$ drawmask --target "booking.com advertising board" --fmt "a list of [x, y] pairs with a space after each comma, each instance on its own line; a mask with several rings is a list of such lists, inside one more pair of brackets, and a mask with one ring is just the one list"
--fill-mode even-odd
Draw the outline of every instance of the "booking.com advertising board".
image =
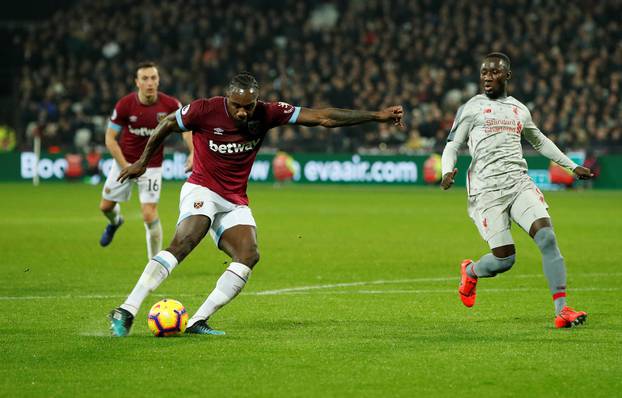
[[[422, 185], [434, 183], [440, 176], [440, 155], [393, 156], [304, 154], [286, 155], [287, 165], [293, 182], [307, 183]], [[72, 155], [58, 154], [42, 154], [37, 165], [33, 152], [14, 152], [0, 155], [0, 181], [20, 181], [32, 180], [36, 167], [40, 181], [56, 181], [72, 179], [68, 174]], [[594, 188], [622, 188], [622, 178], [613, 171], [622, 169], [622, 156], [612, 156], [600, 157], [601, 174], [594, 184]], [[529, 173], [539, 187], [546, 190], [562, 189], [565, 185], [553, 184], [551, 180], [550, 162], [542, 156], [526, 156], [529, 166]], [[255, 162], [250, 177], [250, 182], [275, 182], [275, 164], [278, 167], [274, 154], [259, 154]], [[163, 164], [163, 180], [182, 180], [186, 178], [184, 167], [186, 159], [186, 153], [166, 154]], [[471, 158], [467, 156], [460, 156], [456, 166], [459, 170], [455, 185], [465, 186], [465, 174]], [[105, 157], [98, 162], [98, 168], [103, 178], [107, 175], [111, 165], [112, 159]], [[570, 157], [580, 165], [583, 161], [583, 153], [570, 153]], [[86, 161], [82, 159], [78, 175], [87, 175]]]

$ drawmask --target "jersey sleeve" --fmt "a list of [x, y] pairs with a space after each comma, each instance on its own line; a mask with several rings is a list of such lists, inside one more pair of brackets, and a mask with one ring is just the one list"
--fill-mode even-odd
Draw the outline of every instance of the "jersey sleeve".
[[267, 110], [266, 112], [269, 126], [274, 127], [286, 124], [295, 124], [298, 118], [299, 113], [301, 108], [290, 104], [285, 102], [272, 102], [267, 104]]
[[121, 100], [116, 103], [108, 124], [108, 128], [113, 130], [117, 132], [117, 133], [121, 131], [123, 127], [128, 125], [128, 113], [127, 108], [122, 100]]
[[178, 109], [175, 113], [176, 120], [180, 129], [184, 131], [193, 131], [198, 130], [197, 126], [201, 119], [201, 116], [209, 112], [209, 104], [207, 100], [203, 99], [198, 99]]
[[458, 110], [455, 117], [454, 122], [447, 138], [447, 142], [454, 142], [458, 144], [462, 144], [466, 142], [473, 123], [473, 115], [469, 112], [467, 104], [463, 104]]
[[472, 127], [472, 116], [470, 116], [467, 108], [467, 104], [463, 104], [458, 110], [453, 124], [447, 139], [447, 142], [441, 157], [442, 176], [454, 170], [457, 160], [458, 152], [460, 148], [467, 140], [469, 132]]
[[525, 138], [538, 152], [561, 166], [571, 170], [574, 170], [578, 165], [566, 156], [549, 138], [545, 136], [535, 124], [532, 119], [530, 112], [527, 110], [528, 114], [522, 132]]

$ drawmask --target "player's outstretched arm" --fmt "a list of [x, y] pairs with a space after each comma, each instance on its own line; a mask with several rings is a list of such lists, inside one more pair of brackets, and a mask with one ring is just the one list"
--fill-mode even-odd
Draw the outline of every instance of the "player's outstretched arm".
[[146, 167], [152, 157], [168, 135], [173, 132], [182, 132], [176, 120], [175, 113], [171, 113], [158, 124], [148, 141], [144, 150], [140, 158], [134, 163], [122, 169], [117, 180], [122, 183], [129, 178], [135, 178], [141, 176], [146, 171]]
[[570, 159], [556, 146], [554, 142], [544, 135], [535, 124], [531, 118], [531, 114], [529, 114], [529, 118], [526, 123], [523, 130], [523, 135], [528, 142], [541, 154], [561, 166], [573, 171], [574, 174], [580, 179], [589, 179], [595, 176], [594, 175], [589, 168], [578, 165]]
[[585, 180], [593, 178], [594, 176], [590, 169], [583, 166], [578, 166], [573, 169], [573, 173], [580, 179]]
[[392, 106], [379, 111], [368, 111], [332, 108], [316, 109], [306, 108], [302, 108], [295, 124], [307, 126], [321, 126], [330, 128], [356, 125], [369, 122], [391, 123], [398, 126], [403, 126], [402, 120], [403, 114], [403, 110], [402, 106]]

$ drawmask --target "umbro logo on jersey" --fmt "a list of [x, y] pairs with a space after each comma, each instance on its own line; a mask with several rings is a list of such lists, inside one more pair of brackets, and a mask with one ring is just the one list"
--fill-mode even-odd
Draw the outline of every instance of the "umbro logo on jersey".
[[214, 128], [213, 133], [219, 135], [223, 135], [224, 129], [217, 127], [218, 128]]
[[293, 112], [294, 108], [293, 106], [285, 102], [278, 102], [278, 106], [286, 109], [283, 112], [283, 113], [288, 114]]
[[492, 111], [492, 109], [490, 108], [485, 108], [483, 113], [491, 113]]
[[252, 141], [237, 143], [218, 144], [211, 140], [209, 142], [209, 147], [212, 151], [224, 154], [226, 153], [228, 154], [248, 152], [253, 150], [260, 142], [262, 139], [258, 138]]
[[132, 115], [129, 117], [129, 121], [132, 122], [132, 123], [137, 121], [137, 116], [133, 115]]
[[165, 112], [158, 112], [156, 115], [157, 121], [159, 122], [163, 120], [167, 115], [167, 113]]

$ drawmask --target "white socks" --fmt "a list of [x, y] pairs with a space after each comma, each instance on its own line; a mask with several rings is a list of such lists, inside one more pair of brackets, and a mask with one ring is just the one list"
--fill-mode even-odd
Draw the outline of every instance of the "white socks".
[[[232, 262], [218, 280], [215, 288], [210, 294], [194, 316], [188, 321], [188, 326], [192, 326], [196, 321], [207, 319], [219, 309], [229, 302], [238, 295], [245, 285], [251, 273], [251, 269], [245, 265], [237, 262]], [[177, 260], [169, 251], [159, 251], [147, 264], [142, 274], [134, 288], [126, 300], [120, 307], [136, 316], [144, 299], [164, 281], [178, 264]]]
[[215, 288], [193, 317], [188, 321], [188, 328], [198, 321], [207, 319], [223, 306], [229, 302], [238, 295], [245, 285], [251, 273], [251, 269], [242, 263], [232, 262], [218, 280]]
[[162, 228], [159, 219], [157, 219], [150, 223], [144, 223], [146, 232], [146, 239], [147, 245], [148, 259], [152, 258], [154, 254], [160, 252], [162, 248]]
[[103, 213], [108, 220], [109, 220], [112, 225], [118, 225], [118, 224], [120, 220], [120, 206], [117, 202], [111, 211], [104, 211]]
[[126, 300], [120, 307], [128, 311], [135, 317], [141, 305], [145, 298], [163, 282], [177, 265], [178, 263], [177, 259], [169, 251], [161, 251], [150, 260], [134, 288]]

